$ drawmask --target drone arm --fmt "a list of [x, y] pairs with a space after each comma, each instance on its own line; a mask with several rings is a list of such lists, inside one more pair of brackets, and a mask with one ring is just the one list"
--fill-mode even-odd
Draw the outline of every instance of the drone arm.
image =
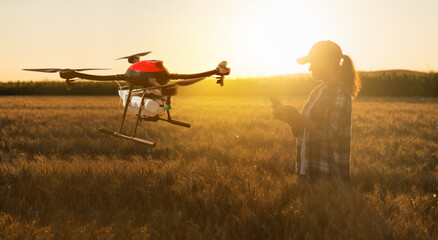
[[227, 68], [227, 62], [225, 61], [221, 61], [223, 62], [219, 63], [217, 68], [213, 70], [205, 72], [194, 74], [170, 74], [170, 79], [184, 79], [203, 78], [208, 77], [212, 75], [219, 75], [222, 80], [224, 76], [230, 74], [230, 68]]
[[101, 76], [97, 75], [93, 75], [81, 73], [75, 71], [72, 71], [68, 72], [60, 72], [60, 77], [66, 79], [79, 78], [87, 80], [104, 81], [124, 80], [125, 78], [124, 74], [110, 75]]
[[218, 74], [218, 72], [216, 68], [215, 70], [213, 70], [205, 72], [193, 74], [181, 74], [171, 73], [170, 75], [170, 79], [188, 79], [199, 78], [208, 77], [212, 75]]
[[215, 77], [218, 79], [217, 82], [221, 86], [225, 85], [224, 84], [224, 76], [230, 74], [230, 68], [227, 68], [227, 63], [226, 61], [222, 61], [215, 70], [213, 70], [206, 72], [194, 74], [170, 74], [170, 79], [184, 79], [203, 78], [208, 77], [212, 75], [219, 75], [219, 77]]

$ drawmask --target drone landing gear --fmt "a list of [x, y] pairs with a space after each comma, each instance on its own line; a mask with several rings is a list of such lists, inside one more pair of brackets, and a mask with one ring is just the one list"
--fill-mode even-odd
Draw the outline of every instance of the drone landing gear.
[[170, 115], [169, 110], [166, 110], [167, 114], [167, 120], [166, 118], [162, 118], [157, 116], [155, 117], [151, 117], [145, 118], [142, 120], [155, 122], [159, 120], [163, 121], [168, 122], [171, 124], [188, 128], [192, 127], [191, 126], [191, 124], [179, 121], [173, 120]]
[[[129, 84], [129, 91], [127, 99], [124, 110], [121, 126], [119, 132], [103, 128], [99, 128], [99, 131], [105, 134], [112, 135], [110, 136], [118, 137], [133, 141], [137, 143], [143, 144], [151, 147], [155, 146], [155, 142], [149, 140], [138, 138], [135, 136], [139, 122], [141, 119], [141, 113], [142, 107], [140, 107], [137, 115], [137, 119], [133, 135], [131, 136], [126, 135], [122, 132], [127, 111], [131, 100], [131, 96], [133, 88], [133, 86]], [[145, 96], [145, 92], [144, 92], [142, 97], [141, 104], [140, 106], [144, 106]]]
[[99, 131], [105, 134], [112, 135], [110, 136], [118, 137], [126, 139], [145, 145], [153, 147], [155, 146], [155, 142], [139, 138], [118, 133], [118, 132], [103, 128], [99, 128]]
[[[150, 121], [155, 122], [159, 120], [171, 123], [172, 124], [188, 128], [192, 126], [188, 123], [177, 121], [172, 119], [168, 108], [166, 108], [167, 116], [167, 120], [166, 118], [162, 118], [158, 116], [152, 117], [141, 117], [142, 108], [141, 106], [144, 106], [146, 95], [146, 91], [143, 92], [141, 100], [141, 103], [137, 113], [137, 120], [135, 125], [134, 132], [132, 136], [130, 136], [123, 134], [123, 128], [125, 119], [129, 104], [130, 104], [133, 87], [132, 85], [129, 85], [129, 90], [128, 95], [125, 106], [121, 126], [119, 130], [120, 131], [116, 131], [103, 128], [99, 128], [99, 131], [105, 134], [126, 139], [145, 145], [153, 147], [155, 146], [155, 142], [149, 140], [138, 138], [136, 137], [136, 133], [139, 122], [143, 120], [146, 121]], [[166, 104], [170, 105], [170, 97], [166, 100]]]

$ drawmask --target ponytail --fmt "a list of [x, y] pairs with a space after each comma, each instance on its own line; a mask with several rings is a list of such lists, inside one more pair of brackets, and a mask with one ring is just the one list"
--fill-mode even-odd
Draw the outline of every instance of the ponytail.
[[339, 75], [340, 75], [340, 79], [343, 83], [351, 92], [351, 97], [354, 98], [356, 97], [361, 87], [361, 82], [359, 77], [356, 71], [353, 63], [350, 57], [346, 55], [343, 55], [343, 60], [340, 66], [340, 70]]

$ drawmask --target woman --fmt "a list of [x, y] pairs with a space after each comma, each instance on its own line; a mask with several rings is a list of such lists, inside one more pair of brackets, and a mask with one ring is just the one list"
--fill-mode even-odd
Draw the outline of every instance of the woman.
[[298, 138], [296, 167], [298, 175], [310, 180], [321, 179], [328, 179], [336, 176], [341, 178], [345, 183], [349, 183], [350, 173], [350, 141], [352, 100], [357, 94], [360, 88], [360, 82], [350, 57], [343, 55], [341, 48], [335, 43], [330, 41], [320, 41], [313, 45], [308, 55], [297, 60], [299, 64], [310, 63], [309, 71], [311, 71], [314, 79], [323, 82], [312, 91], [306, 104], [300, 114], [294, 106], [284, 106], [274, 109], [274, 118], [287, 122], [291, 127], [292, 133]]

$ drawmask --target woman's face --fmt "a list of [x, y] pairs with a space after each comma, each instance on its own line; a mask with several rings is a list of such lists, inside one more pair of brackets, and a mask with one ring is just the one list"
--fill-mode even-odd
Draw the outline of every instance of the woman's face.
[[311, 62], [309, 69], [309, 70], [312, 74], [313, 78], [316, 80], [326, 80], [335, 76], [336, 76], [338, 70], [336, 65], [333, 61], [321, 60], [315, 60]]

